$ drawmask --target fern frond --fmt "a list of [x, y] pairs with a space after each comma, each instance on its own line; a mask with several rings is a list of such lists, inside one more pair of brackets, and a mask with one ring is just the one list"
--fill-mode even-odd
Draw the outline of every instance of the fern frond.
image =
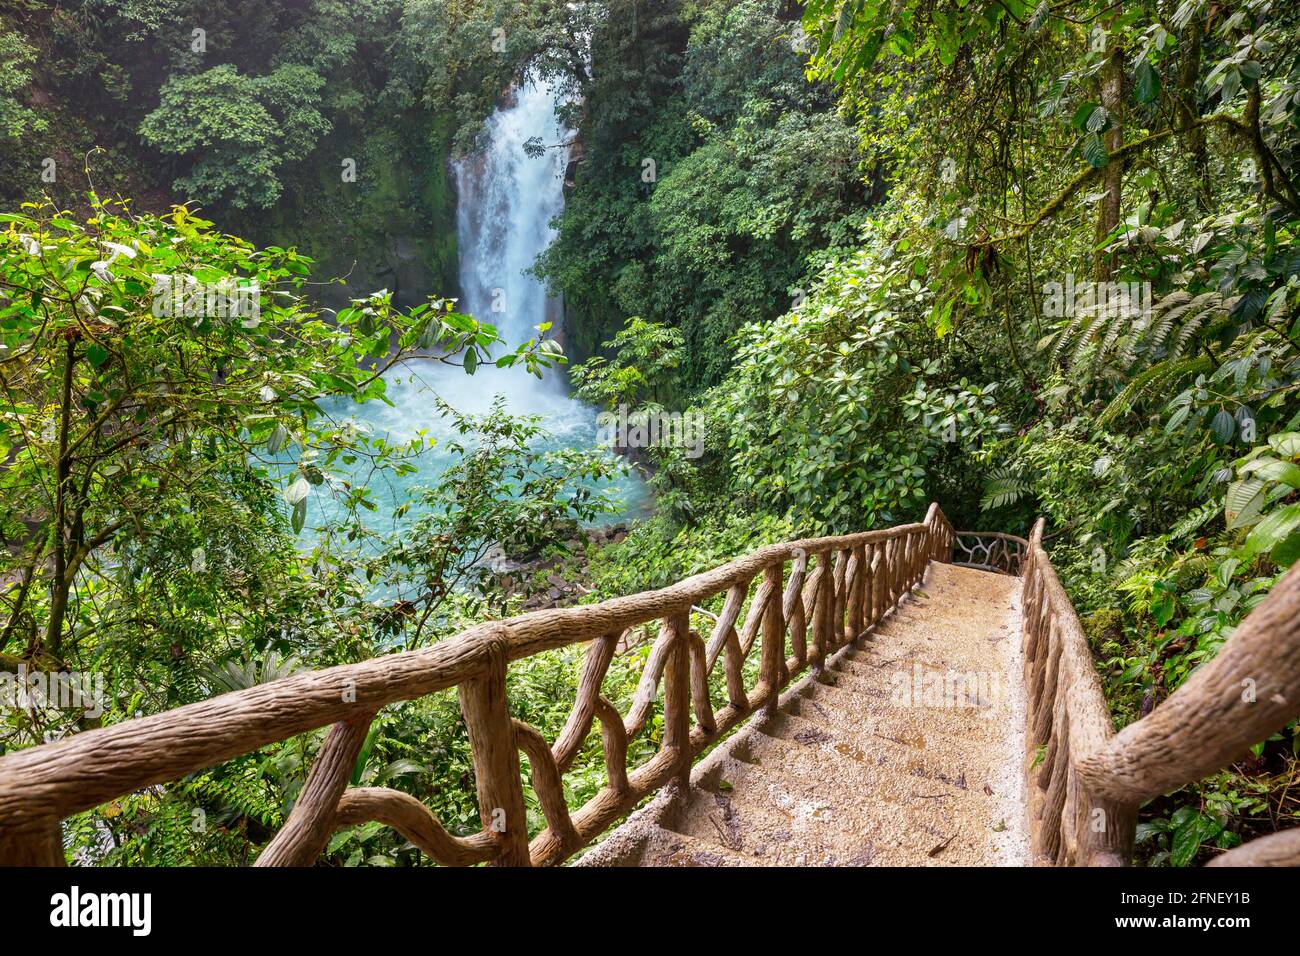
[[1169, 536], [1175, 540], [1188, 537], [1198, 530], [1207, 522], [1219, 513], [1220, 507], [1219, 502], [1209, 502], [1191, 511], [1169, 531]]
[[1094, 422], [1097, 429], [1103, 429], [1134, 409], [1141, 401], [1173, 382], [1210, 369], [1209, 359], [1203, 355], [1188, 358], [1168, 359], [1151, 366], [1135, 376], [1126, 386], [1107, 406]]
[[986, 511], [997, 509], [1016, 502], [1030, 489], [1031, 484], [1007, 468], [998, 468], [991, 472], [984, 488], [981, 500], [981, 509]]

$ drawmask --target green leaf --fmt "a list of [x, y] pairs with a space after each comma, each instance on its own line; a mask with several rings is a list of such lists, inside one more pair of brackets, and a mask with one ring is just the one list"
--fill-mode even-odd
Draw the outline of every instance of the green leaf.
[[1270, 436], [1268, 440], [1269, 446], [1280, 456], [1284, 458], [1300, 458], [1300, 432], [1286, 432], [1278, 435]]
[[269, 454], [273, 455], [277, 454], [283, 448], [288, 435], [288, 431], [283, 424], [277, 424], [267, 442], [267, 449]]
[[1270, 456], [1264, 456], [1250, 461], [1241, 469], [1242, 474], [1253, 474], [1260, 478], [1265, 480], [1285, 483], [1293, 488], [1300, 488], [1300, 467], [1293, 463], [1279, 460]]
[[1090, 132], [1083, 139], [1083, 155], [1087, 162], [1095, 168], [1101, 168], [1107, 166], [1109, 162], [1109, 156], [1099, 137], [1096, 132]]
[[1169, 593], [1163, 593], [1158, 595], [1150, 602], [1150, 611], [1157, 625], [1162, 627], [1172, 619], [1176, 606], [1173, 595]]
[[1300, 529], [1300, 503], [1296, 503], [1267, 514], [1249, 534], [1243, 549], [1243, 560], [1262, 552], [1270, 552], [1283, 543]]
[[307, 498], [311, 485], [306, 477], [299, 477], [285, 492], [284, 496], [287, 503], [295, 506]]
[[1098, 104], [1093, 102], [1086, 102], [1078, 108], [1072, 118], [1071, 123], [1073, 127], [1081, 132], [1086, 130], [1088, 120], [1094, 111], [1100, 108]]
[[1174, 833], [1170, 851], [1171, 857], [1171, 865], [1177, 867], [1184, 867], [1190, 864], [1196, 856], [1201, 844], [1204, 830], [1199, 814], [1190, 818], [1176, 829]]
[[1153, 102], [1159, 94], [1160, 86], [1159, 75], [1149, 62], [1143, 61], [1137, 68], [1135, 80], [1135, 94], [1138, 102], [1145, 104]]
[[1255, 477], [1232, 482], [1229, 486], [1225, 498], [1225, 523], [1229, 530], [1248, 525], [1254, 521], [1263, 505], [1266, 482]]
[[93, 367], [98, 368], [106, 362], [109, 356], [109, 352], [102, 346], [97, 343], [92, 343], [89, 347], [86, 354], [87, 359]]
[[1093, 133], [1100, 133], [1107, 125], [1110, 118], [1108, 111], [1103, 106], [1096, 106], [1090, 113], [1087, 118], [1085, 124], [1086, 131]]
[[1235, 432], [1235, 419], [1231, 412], [1222, 408], [1215, 416], [1211, 423], [1211, 431], [1214, 437], [1219, 443], [1224, 444], [1230, 440]]

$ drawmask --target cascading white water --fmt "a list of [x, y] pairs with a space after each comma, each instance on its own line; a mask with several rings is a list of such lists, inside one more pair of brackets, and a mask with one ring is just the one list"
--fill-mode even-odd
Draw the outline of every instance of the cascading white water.
[[[554, 90], [543, 82], [529, 82], [512, 92], [511, 101], [490, 117], [483, 134], [485, 149], [454, 164], [458, 195], [459, 274], [462, 297], [460, 307], [480, 320], [494, 323], [507, 341], [515, 343], [532, 337], [536, 324], [556, 317], [555, 302], [549, 301], [542, 283], [526, 272], [555, 237], [550, 221], [563, 210], [563, 176], [568, 158], [567, 141], [572, 132], [558, 123]], [[533, 138], [546, 148], [542, 156], [528, 156], [524, 145]]]
[[[546, 321], [558, 322], [558, 303], [548, 298], [544, 285], [527, 271], [555, 237], [550, 221], [564, 209], [563, 178], [568, 156], [567, 141], [572, 134], [558, 121], [556, 95], [550, 84], [528, 80], [487, 121], [480, 151], [453, 164], [458, 194], [457, 228], [461, 295], [457, 309], [495, 326], [511, 348], [537, 335], [535, 327]], [[417, 361], [393, 372], [388, 393], [392, 408], [373, 401], [355, 413], [357, 420], [398, 440], [412, 438], [422, 429], [440, 441], [451, 434], [448, 423], [437, 413], [431, 392], [462, 412], [482, 414], [500, 394], [511, 413], [539, 415], [555, 446], [590, 447], [596, 442], [595, 410], [566, 395], [562, 376], [553, 371], [539, 380], [520, 365], [506, 370], [484, 365], [471, 378], [460, 369], [432, 361]], [[449, 463], [436, 449], [424, 457], [420, 473], [394, 482], [388, 489], [375, 489], [377, 498], [395, 505], [408, 496], [412, 486], [428, 485]], [[646, 506], [645, 489], [633, 475], [618, 481], [616, 492], [630, 512]], [[528, 156], [523, 144], [535, 136], [548, 148], [541, 157]]]

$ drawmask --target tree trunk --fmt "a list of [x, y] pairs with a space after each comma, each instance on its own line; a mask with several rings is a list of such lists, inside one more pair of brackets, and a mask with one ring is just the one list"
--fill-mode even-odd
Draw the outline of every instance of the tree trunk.
[[[1103, 142], [1111, 158], [1103, 174], [1105, 196], [1100, 200], [1096, 231], [1098, 244], [1120, 224], [1121, 216], [1124, 160], [1114, 158], [1114, 154], [1124, 146], [1124, 51], [1118, 40], [1108, 29], [1106, 34], [1107, 58], [1100, 75], [1100, 102], [1109, 118], [1110, 128], [1105, 132]], [[1108, 281], [1113, 277], [1116, 267], [1116, 256], [1112, 253], [1098, 253], [1095, 278], [1099, 281]]]

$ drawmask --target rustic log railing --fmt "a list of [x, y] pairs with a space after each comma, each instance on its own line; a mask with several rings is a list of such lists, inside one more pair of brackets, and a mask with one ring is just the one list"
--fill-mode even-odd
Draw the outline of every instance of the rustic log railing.
[[[292, 676], [148, 717], [137, 718], [0, 758], [0, 864], [64, 864], [61, 819], [327, 725], [330, 729], [287, 821], [256, 860], [258, 866], [312, 864], [337, 828], [375, 820], [395, 829], [435, 861], [447, 865], [548, 865], [563, 862], [657, 789], [686, 787], [695, 757], [752, 714], [774, 708], [783, 687], [880, 621], [920, 582], [930, 561], [951, 562], [963, 537], [999, 541], [997, 554], [1024, 557], [1024, 566], [998, 569], [1022, 573], [1033, 847], [1042, 862], [1088, 865], [1127, 863], [1139, 802], [1217, 769], [1300, 711], [1300, 579], [1293, 570], [1241, 627], [1220, 655], [1151, 715], [1115, 736], [1081, 627], [1041, 545], [1041, 520], [1029, 539], [956, 533], [938, 505], [931, 505], [924, 523], [774, 545], [666, 588], [579, 607], [540, 611], [481, 625], [428, 648]], [[471, 747], [482, 830], [472, 836], [453, 836], [414, 796], [384, 787], [348, 788], [349, 777], [375, 715], [383, 706], [457, 687]], [[588, 641], [572, 712], [554, 743], [509, 713], [505, 683], [509, 664], [542, 652]], [[602, 693], [602, 683], [625, 631], [661, 621], [628, 713], [622, 715]], [[607, 772], [605, 787], [576, 811], [566, 805], [562, 782], [596, 720]], [[1295, 836], [1279, 835], [1233, 850], [1243, 862], [1275, 864], [1300, 852]], [[656, 706], [662, 707], [662, 736], [656, 752], [638, 767], [628, 767], [629, 742], [646, 729]], [[548, 826], [529, 843], [520, 752], [530, 763], [531, 785]], [[692, 629], [691, 610], [715, 597], [723, 600], [707, 638]], [[1245, 709], [1228, 698], [1246, 676], [1257, 682], [1259, 703]], [[726, 699], [715, 708], [709, 678], [721, 660]], [[750, 687], [744, 666], [757, 647], [757, 678]]]
[[[1236, 630], [1215, 658], [1198, 669], [1177, 691], [1145, 717], [1115, 733], [1085, 636], [1076, 614], [1042, 546], [1043, 521], [1039, 519], [1028, 542], [1022, 605], [1030, 768], [1030, 817], [1032, 849], [1040, 863], [1090, 866], [1127, 864], [1132, 852], [1137, 811], [1144, 802], [1222, 769], [1300, 715], [1300, 565], [1290, 570]], [[1300, 830], [1290, 830], [1257, 839], [1216, 858], [1217, 865], [1300, 865]]]
[[[790, 681], [880, 620], [920, 581], [928, 562], [950, 555], [954, 532], [935, 504], [924, 522], [862, 533], [777, 544], [663, 589], [584, 606], [541, 611], [478, 626], [429, 648], [293, 676], [0, 757], [0, 864], [56, 864], [64, 862], [59, 821], [71, 815], [312, 730], [332, 724], [287, 821], [256, 860], [257, 865], [309, 865], [319, 857], [335, 829], [374, 819], [394, 828], [440, 864], [558, 864], [583, 847], [652, 792], [666, 785], [685, 787], [694, 758], [751, 714], [773, 706]], [[482, 831], [469, 837], [452, 836], [415, 797], [389, 788], [347, 788], [350, 774], [376, 713], [387, 704], [457, 687], [473, 756]], [[588, 642], [573, 710], [553, 745], [536, 729], [510, 716], [505, 677], [510, 663], [547, 650]], [[620, 714], [600, 690], [620, 638], [628, 629], [661, 622], [628, 714]], [[596, 720], [600, 722], [607, 784], [574, 812], [565, 803], [562, 779]], [[662, 707], [663, 733], [657, 752], [640, 766], [627, 767], [628, 742], [644, 731], [656, 706]], [[548, 826], [529, 843], [520, 753], [529, 761], [532, 787]], [[723, 596], [722, 608], [707, 639], [691, 628], [692, 608]], [[725, 674], [725, 700], [715, 709], [708, 680], [720, 660]], [[757, 652], [757, 680], [748, 687], [744, 664]]]
[[955, 538], [952, 564], [1002, 573], [1014, 576], [1020, 575], [1027, 542], [1022, 538], [997, 532], [958, 532]]

